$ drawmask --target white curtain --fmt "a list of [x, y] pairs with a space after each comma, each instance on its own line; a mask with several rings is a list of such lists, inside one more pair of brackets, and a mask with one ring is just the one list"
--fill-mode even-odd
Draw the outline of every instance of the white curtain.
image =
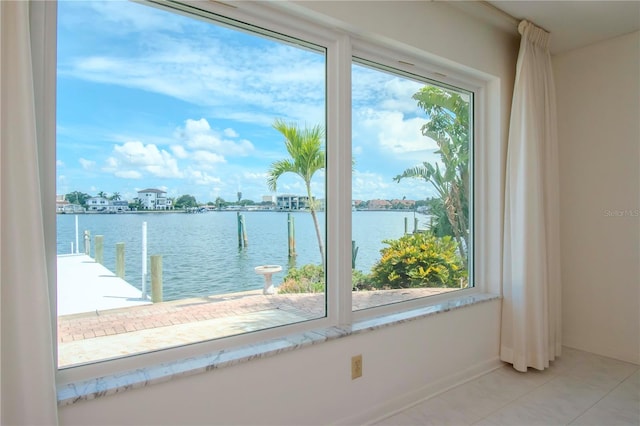
[[[39, 159], [40, 154], [51, 151], [51, 124], [47, 127], [44, 122], [44, 110], [43, 93], [52, 89], [43, 83], [46, 77], [42, 68], [43, 56], [52, 54], [45, 49], [45, 33], [39, 24], [32, 27], [31, 22], [43, 23], [43, 8], [52, 7], [44, 2], [0, 1], [0, 256], [0, 326], [1, 424], [6, 425], [46, 425], [57, 424], [57, 405], [55, 383], [55, 361], [53, 349], [53, 327], [49, 289], [50, 267], [45, 248], [44, 222], [47, 215], [43, 208], [54, 210], [55, 204], [43, 206], [43, 201], [52, 198], [42, 190], [41, 183], [51, 187], [51, 176], [40, 176], [44, 168], [39, 162], [53, 163], [55, 158]], [[49, 147], [44, 146], [43, 138], [49, 138]]]
[[559, 190], [555, 93], [549, 49], [550, 37], [547, 32], [526, 21], [522, 21], [518, 28], [522, 37], [518, 59], [511, 114], [508, 147], [505, 198], [503, 273], [503, 303], [500, 357], [503, 361], [512, 363], [515, 369], [525, 372], [529, 366], [542, 371], [561, 352], [561, 301], [559, 223]]

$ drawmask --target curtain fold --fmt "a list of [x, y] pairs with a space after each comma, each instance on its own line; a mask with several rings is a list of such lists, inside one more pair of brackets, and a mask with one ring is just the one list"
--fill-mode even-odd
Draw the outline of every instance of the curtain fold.
[[518, 28], [522, 37], [518, 57], [509, 131], [505, 194], [503, 274], [503, 300], [500, 356], [503, 361], [512, 363], [516, 370], [526, 371], [529, 366], [542, 371], [561, 351], [561, 303], [559, 217], [559, 181], [555, 92], [549, 47], [550, 37], [547, 32], [526, 21], [522, 21]]
[[[30, 22], [30, 9], [38, 2], [0, 1], [0, 281], [1, 424], [9, 425], [57, 425], [57, 404], [55, 384], [56, 367], [53, 352], [53, 333], [44, 232], [44, 218], [39, 161], [39, 146], [36, 111], [39, 96], [34, 85], [33, 57]], [[38, 54], [44, 54], [42, 45]], [[41, 161], [55, 161], [49, 158]], [[50, 209], [55, 206], [43, 206]]]

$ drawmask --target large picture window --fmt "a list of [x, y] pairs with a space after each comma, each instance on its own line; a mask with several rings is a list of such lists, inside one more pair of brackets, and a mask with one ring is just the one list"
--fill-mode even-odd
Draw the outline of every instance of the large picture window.
[[58, 354], [61, 367], [234, 335], [326, 316], [324, 282], [324, 207], [326, 54], [323, 47], [280, 35], [188, 16], [132, 2], [59, 2], [57, 145]]
[[367, 61], [355, 59], [353, 66], [352, 105], [354, 171], [352, 181], [353, 208], [352, 223], [353, 310], [359, 310], [468, 288], [474, 284], [469, 270], [470, 222], [471, 129], [469, 120], [472, 104], [471, 92], [452, 88]]
[[57, 259], [58, 367], [67, 368], [205, 342], [219, 348], [230, 342], [245, 342], [323, 326], [348, 325], [361, 317], [408, 309], [473, 289], [473, 87], [427, 78], [424, 63], [413, 72], [353, 51], [349, 38], [322, 27], [313, 28], [285, 19], [263, 18], [216, 3], [95, 1], [58, 3], [57, 111]]

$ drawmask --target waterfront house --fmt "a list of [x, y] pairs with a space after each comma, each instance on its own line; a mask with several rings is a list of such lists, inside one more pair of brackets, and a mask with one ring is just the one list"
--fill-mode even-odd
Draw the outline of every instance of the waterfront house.
[[289, 194], [283, 194], [276, 197], [276, 209], [279, 210], [293, 211], [296, 210], [304, 210], [308, 208], [309, 202], [309, 197], [305, 196]]
[[141, 202], [143, 209], [152, 210], [169, 210], [173, 209], [172, 201], [169, 197], [168, 199], [166, 191], [155, 189], [143, 189], [145, 190], [138, 191], [138, 195], [137, 199]]
[[[130, 370], [135, 357], [102, 365], [96, 376], [115, 375], [115, 379], [99, 381], [99, 387], [68, 405], [56, 407], [54, 385], [62, 385], [61, 372], [80, 389], [91, 387], [76, 376], [78, 370], [52, 372], [56, 324], [51, 321], [48, 299], [55, 301], [55, 220], [53, 208], [45, 208], [40, 222], [36, 206], [52, 206], [55, 198], [55, 150], [51, 135], [55, 133], [55, 2], [31, 1], [32, 12], [7, 16], [7, 12], [28, 3], [1, 1], [2, 63], [1, 167], [1, 221], [2, 403], [2, 424], [116, 425], [121, 424], [207, 425], [214, 424], [373, 424], [387, 414], [409, 409], [398, 424], [568, 424], [600, 400], [600, 391], [618, 383], [625, 377], [593, 377], [594, 364], [568, 365], [563, 355], [553, 365], [555, 377], [539, 372], [503, 374], [488, 393], [478, 386], [465, 392], [444, 392], [497, 366], [500, 348], [502, 300], [498, 299], [370, 331], [366, 325], [341, 338], [315, 344], [302, 340], [297, 350], [280, 352], [282, 340], [275, 339], [264, 357], [247, 350], [250, 361], [207, 371], [196, 371], [199, 344], [167, 351], [176, 362], [163, 369], [149, 370], [165, 352], [150, 354], [147, 366], [135, 370], [141, 379], [158, 382], [132, 390], [121, 372]], [[639, 103], [640, 43], [637, 2], [527, 2], [342, 1], [235, 2], [232, 9], [219, 2], [201, 2], [197, 8], [212, 8], [219, 14], [232, 14], [231, 19], [269, 24], [276, 19], [295, 23], [296, 36], [317, 28], [322, 37], [335, 28], [342, 30], [337, 36], [372, 42], [353, 54], [399, 53], [384, 63], [394, 66], [415, 54], [435, 61], [429, 78], [441, 78], [450, 65], [459, 70], [476, 70], [485, 95], [474, 106], [481, 109], [478, 119], [486, 122], [478, 132], [484, 144], [476, 147], [477, 163], [489, 162], [488, 173], [473, 182], [484, 196], [476, 198], [487, 214], [475, 216], [476, 236], [484, 241], [474, 257], [474, 269], [482, 278], [478, 290], [502, 295], [502, 235], [504, 212], [504, 181], [511, 103], [520, 38], [516, 21], [493, 7], [503, 7], [518, 18], [527, 17], [552, 32], [552, 59], [558, 107], [559, 176], [555, 182], [560, 192], [562, 295], [562, 345], [604, 357], [609, 366], [614, 359], [640, 366], [639, 245]], [[584, 420], [581, 424], [625, 424], [616, 418], [623, 400], [610, 393], [612, 405], [599, 421]], [[49, 134], [37, 140], [42, 149], [30, 151], [13, 164], [14, 152], [31, 145], [15, 131], [23, 126], [25, 135]], [[36, 81], [24, 95], [15, 94], [28, 72], [4, 72], [28, 61]], [[351, 380], [351, 356], [362, 354], [363, 377]], [[633, 410], [626, 424], [638, 425], [637, 382], [630, 400]], [[483, 422], [473, 415], [489, 416], [506, 408], [505, 417]], [[35, 98], [36, 108], [21, 107], [7, 124], [6, 116]], [[424, 413], [415, 404], [435, 395]], [[351, 58], [350, 45], [333, 56]], [[351, 321], [351, 311], [339, 313], [340, 321]], [[544, 320], [527, 323], [530, 328], [543, 328]], [[106, 386], [115, 386], [118, 394], [104, 395]], [[336, 84], [329, 93], [351, 90]], [[234, 344], [252, 341], [243, 335]], [[537, 389], [523, 397], [522, 388]], [[555, 386], [548, 395], [541, 392], [547, 386]], [[619, 217], [609, 211], [631, 212]], [[328, 253], [337, 248], [327, 241]], [[328, 109], [328, 115], [346, 113]], [[593, 172], [601, 164], [607, 171]], [[228, 353], [210, 355], [226, 359]], [[560, 372], [573, 371], [571, 378]]]
[[124, 200], [112, 200], [109, 207], [109, 211], [118, 212], [125, 212], [130, 210], [128, 201]]
[[369, 201], [368, 205], [368, 209], [373, 210], [385, 210], [389, 209], [393, 206], [392, 205], [389, 201], [380, 199], [374, 199]]
[[88, 212], [105, 212], [109, 210], [110, 200], [104, 197], [90, 197], [86, 202]]
[[65, 195], [56, 195], [56, 213], [67, 214], [71, 214], [84, 213], [85, 209], [80, 205], [71, 203], [65, 199]]

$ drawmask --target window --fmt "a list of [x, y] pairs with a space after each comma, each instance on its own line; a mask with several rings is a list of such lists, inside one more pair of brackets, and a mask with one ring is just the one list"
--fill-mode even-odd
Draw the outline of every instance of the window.
[[[326, 317], [324, 282], [324, 207], [325, 51], [325, 47], [243, 25], [231, 25], [211, 19], [205, 20], [131, 2], [92, 2], [59, 2], [58, 81], [58, 192], [70, 201], [97, 196], [101, 206], [124, 198], [134, 209], [117, 215], [106, 209], [75, 216], [58, 216], [59, 365], [63, 367]], [[295, 195], [296, 204], [277, 208], [261, 199]], [[286, 232], [295, 233], [298, 245], [290, 247]], [[175, 209], [166, 211], [166, 196], [175, 199]], [[271, 281], [278, 286], [279, 295], [265, 295], [274, 291]], [[69, 254], [71, 242], [82, 245]], [[90, 236], [80, 242], [77, 232]], [[137, 206], [134, 200], [142, 198], [148, 201]]]
[[470, 119], [473, 93], [450, 87], [355, 57], [352, 67], [353, 82], [352, 89], [352, 137], [354, 165], [352, 189], [353, 203], [352, 227], [353, 309], [357, 310], [450, 292], [472, 286], [469, 268], [470, 226], [469, 222], [471, 158]]
[[[426, 296], [468, 291], [473, 286], [472, 167], [474, 87], [457, 80], [433, 81], [425, 65], [409, 70], [387, 64], [393, 53], [357, 42], [356, 56], [336, 53], [350, 50], [350, 42], [326, 29], [279, 18], [275, 23], [247, 10], [228, 9], [218, 4], [183, 5], [182, 3], [59, 2], [58, 25], [57, 190], [80, 214], [57, 215], [58, 291], [58, 357], [60, 369], [203, 342], [216, 347], [351, 321], [351, 311], [364, 315], [428, 303]], [[417, 255], [404, 257], [405, 267], [385, 263], [388, 248]], [[435, 107], [428, 96], [454, 100], [453, 108]], [[442, 153], [455, 138], [453, 159]], [[98, 196], [108, 208], [89, 208]]]

